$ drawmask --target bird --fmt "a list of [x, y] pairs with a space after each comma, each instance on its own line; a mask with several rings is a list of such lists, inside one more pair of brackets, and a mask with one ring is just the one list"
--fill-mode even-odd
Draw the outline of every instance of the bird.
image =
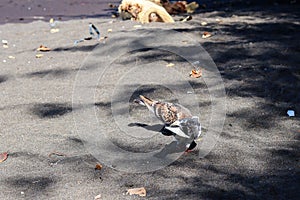
[[147, 107], [149, 111], [151, 111], [157, 118], [163, 122], [165, 126], [162, 130], [163, 135], [165, 133], [169, 134], [174, 135], [174, 136], [178, 143], [186, 143], [186, 151], [189, 151], [196, 147], [196, 141], [200, 137], [201, 133], [201, 125], [197, 116], [193, 116], [189, 110], [183, 106], [179, 104], [175, 103], [165, 102], [154, 100], [151, 99], [142, 95], [139, 95], [140, 99], [139, 100], [135, 99], [134, 102]]

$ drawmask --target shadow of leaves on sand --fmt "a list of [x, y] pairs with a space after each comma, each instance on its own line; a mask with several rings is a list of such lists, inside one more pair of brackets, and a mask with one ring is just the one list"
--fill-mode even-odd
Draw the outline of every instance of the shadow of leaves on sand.
[[30, 109], [31, 113], [37, 116], [42, 119], [45, 118], [53, 118], [62, 116], [67, 114], [73, 111], [72, 105], [65, 103], [45, 103], [43, 104], [36, 104]]
[[47, 77], [56, 78], [62, 78], [71, 73], [74, 70], [66, 69], [51, 69], [47, 70], [43, 70], [34, 72], [27, 73], [25, 76], [30, 78], [32, 77], [43, 78]]
[[49, 187], [53, 185], [57, 182], [53, 177], [49, 178], [49, 177], [36, 176], [34, 177], [11, 177], [5, 181], [7, 185], [10, 185], [10, 187], [17, 188], [22, 191], [26, 191], [26, 193], [31, 194], [36, 194], [37, 190], [38, 192], [42, 192], [45, 190]]
[[7, 81], [8, 79], [8, 77], [4, 75], [0, 75], [0, 84]]

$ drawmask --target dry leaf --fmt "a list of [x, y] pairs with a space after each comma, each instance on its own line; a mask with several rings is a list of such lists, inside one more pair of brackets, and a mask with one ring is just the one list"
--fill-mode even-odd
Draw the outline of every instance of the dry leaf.
[[207, 24], [207, 22], [201, 22], [202, 27], [203, 26], [206, 26]]
[[4, 162], [7, 158], [8, 157], [8, 153], [6, 152], [2, 153], [0, 155], [0, 163]]
[[8, 46], [9, 45], [5, 44], [4, 43], [3, 48], [8, 48]]
[[36, 58], [40, 58], [43, 57], [43, 54], [36, 54]]
[[57, 28], [52, 28], [51, 30], [50, 28], [50, 33], [55, 33], [59, 32], [59, 29]]
[[204, 32], [202, 36], [203, 39], [207, 38], [212, 36], [211, 33], [207, 32]]
[[108, 29], [107, 32], [112, 32], [112, 29]]
[[100, 200], [101, 198], [101, 194], [100, 194], [96, 196], [95, 196], [94, 200]]
[[45, 46], [41, 45], [40, 46], [37, 50], [38, 51], [46, 52], [51, 50], [51, 49]]
[[133, 195], [135, 194], [140, 196], [145, 197], [146, 195], [146, 189], [143, 187], [139, 188], [128, 189], [128, 192], [127, 190], [126, 194]]
[[8, 56], [9, 59], [15, 59], [15, 57], [13, 56]]
[[101, 164], [97, 163], [95, 167], [95, 170], [101, 170], [103, 166]]
[[165, 66], [168, 67], [172, 67], [176, 65], [173, 63], [169, 63]]
[[196, 78], [200, 78], [202, 75], [202, 71], [200, 68], [199, 70], [193, 69], [190, 73], [190, 77]]

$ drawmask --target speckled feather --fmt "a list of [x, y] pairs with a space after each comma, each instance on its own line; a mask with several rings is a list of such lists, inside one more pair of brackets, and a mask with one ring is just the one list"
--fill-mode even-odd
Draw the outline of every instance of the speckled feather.
[[173, 123], [178, 120], [186, 118], [192, 117], [191, 112], [186, 108], [178, 104], [171, 103], [167, 102], [163, 102], [152, 100], [144, 96], [140, 95], [141, 101], [145, 104], [147, 108], [155, 114], [157, 118], [161, 120], [164, 124], [169, 125]]

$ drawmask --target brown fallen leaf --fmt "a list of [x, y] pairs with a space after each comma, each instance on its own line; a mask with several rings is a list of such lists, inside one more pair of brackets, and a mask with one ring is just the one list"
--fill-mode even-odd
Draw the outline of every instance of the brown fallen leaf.
[[39, 46], [41, 47], [37, 48], [37, 52], [38, 51], [46, 52], [51, 50], [51, 49], [45, 46], [41, 45]]
[[137, 188], [129, 189], [127, 190], [126, 194], [133, 195], [135, 194], [140, 196], [145, 197], [146, 195], [146, 189], [143, 187], [139, 188]]
[[0, 153], [0, 163], [4, 162], [7, 158], [8, 157], [8, 153], [6, 152], [2, 152], [4, 153]]
[[190, 75], [189, 73], [190, 77], [196, 78], [200, 78], [202, 75], [202, 71], [200, 68], [199, 70], [193, 69], [190, 73]]
[[202, 36], [203, 39], [204, 37], [204, 39], [212, 36], [212, 34], [208, 32], [204, 32]]
[[99, 163], [97, 163], [95, 167], [95, 170], [101, 170], [103, 166]]

